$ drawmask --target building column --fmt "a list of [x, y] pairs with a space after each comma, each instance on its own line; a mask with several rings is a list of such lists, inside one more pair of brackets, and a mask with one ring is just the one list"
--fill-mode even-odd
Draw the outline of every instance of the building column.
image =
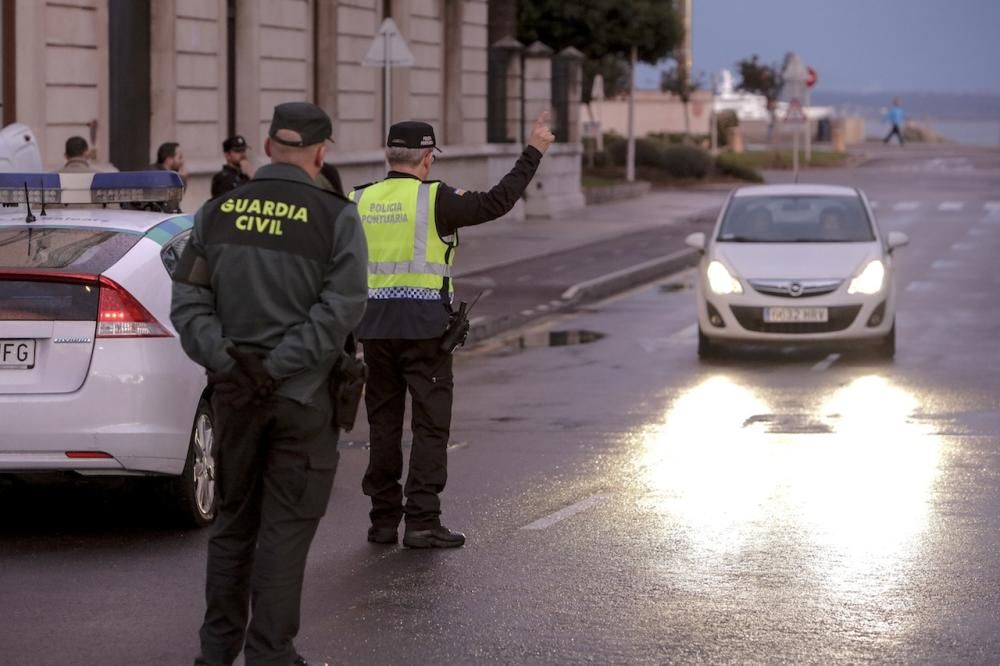
[[447, 145], [461, 145], [465, 143], [462, 79], [463, 69], [462, 62], [463, 58], [464, 0], [444, 0], [443, 23], [444, 42], [443, 75], [443, 143]]
[[[16, 0], [15, 17], [16, 32], [18, 36], [16, 68], [16, 117], [18, 121], [30, 126], [37, 140], [43, 141], [46, 135], [46, 119], [45, 96], [46, 66], [45, 39], [46, 25], [44, 4], [29, 0]], [[43, 156], [50, 153], [45, 146], [39, 146]]]
[[236, 62], [235, 66], [236, 78], [236, 133], [244, 136], [250, 145], [263, 147], [263, 142], [266, 132], [262, 126], [260, 103], [260, 22], [260, 0], [236, 0]]
[[524, 110], [522, 121], [521, 143], [525, 143], [530, 135], [534, 123], [541, 112], [551, 109], [552, 105], [551, 93], [552, 65], [553, 50], [544, 44], [537, 41], [524, 50], [523, 91], [523, 98], [522, 105]]
[[151, 107], [150, 128], [150, 148], [152, 152], [164, 142], [176, 140], [177, 132], [176, 96], [177, 86], [176, 57], [176, 35], [177, 11], [176, 0], [155, 0], [151, 3], [150, 32], [150, 103]]

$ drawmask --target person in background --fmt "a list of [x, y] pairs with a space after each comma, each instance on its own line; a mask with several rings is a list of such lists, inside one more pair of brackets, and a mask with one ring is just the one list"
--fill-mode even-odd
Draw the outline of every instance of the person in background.
[[239, 186], [249, 181], [253, 175], [253, 171], [247, 156], [248, 147], [245, 138], [240, 135], [235, 135], [226, 139], [222, 145], [224, 156], [224, 163], [220, 171], [213, 175], [211, 183], [211, 197], [214, 198]]
[[66, 161], [61, 171], [74, 172], [94, 172], [97, 170], [91, 166], [88, 158], [89, 146], [87, 141], [83, 137], [77, 136], [73, 136], [66, 140], [64, 154]]
[[894, 135], [897, 137], [900, 145], [904, 145], [903, 127], [905, 127], [906, 115], [903, 109], [899, 98], [893, 99], [893, 105], [886, 114], [886, 118], [892, 126], [891, 130], [882, 142], [887, 144]]
[[179, 143], [175, 142], [165, 142], [158, 147], [156, 158], [156, 162], [150, 165], [150, 169], [157, 170], [168, 170], [177, 172], [186, 183], [187, 176], [187, 172], [185, 168], [184, 156]]

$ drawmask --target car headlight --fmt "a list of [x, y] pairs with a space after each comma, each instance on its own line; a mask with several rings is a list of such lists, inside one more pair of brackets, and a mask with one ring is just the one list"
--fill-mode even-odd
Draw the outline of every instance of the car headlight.
[[743, 289], [740, 282], [732, 276], [723, 264], [718, 261], [712, 261], [707, 268], [707, 277], [710, 288], [712, 292], [718, 295], [737, 294], [743, 293]]
[[881, 260], [872, 260], [864, 269], [861, 273], [850, 282], [848, 290], [848, 294], [876, 294], [882, 289], [885, 275], [885, 269]]

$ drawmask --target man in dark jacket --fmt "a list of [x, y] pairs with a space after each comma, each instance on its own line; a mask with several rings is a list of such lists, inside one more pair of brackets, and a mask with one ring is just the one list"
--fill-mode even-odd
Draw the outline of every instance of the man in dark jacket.
[[307, 553], [319, 521], [326, 511], [338, 458], [328, 385], [330, 372], [365, 307], [367, 249], [354, 204], [315, 185], [332, 129], [328, 115], [312, 104], [297, 102], [276, 106], [265, 149], [271, 160], [251, 181], [206, 203], [196, 215], [192, 235], [175, 269], [171, 317], [187, 355], [208, 370], [216, 428], [216, 466], [219, 513], [208, 547], [207, 609], [201, 631], [201, 655], [195, 664], [231, 664], [245, 645], [246, 664], [306, 664], [292, 645], [299, 627], [301, 589]]
[[211, 197], [214, 198], [239, 186], [249, 181], [252, 176], [252, 170], [247, 155], [248, 146], [243, 136], [236, 135], [226, 139], [222, 145], [225, 161], [221, 170], [213, 175], [211, 183]]

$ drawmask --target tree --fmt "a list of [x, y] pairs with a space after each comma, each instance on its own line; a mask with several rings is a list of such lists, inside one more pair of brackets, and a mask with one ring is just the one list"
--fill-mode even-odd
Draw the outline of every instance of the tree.
[[578, 0], [572, 3], [561, 0], [520, 0], [518, 39], [526, 45], [538, 40], [558, 51], [571, 45], [587, 56], [589, 62], [586, 71], [588, 78], [584, 88], [584, 101], [589, 101], [590, 87], [594, 74], [601, 72], [606, 83], [606, 95], [611, 96], [622, 91], [620, 77], [614, 75], [621, 68], [619, 63], [626, 62], [632, 48], [636, 48], [638, 61], [654, 63], [670, 54], [680, 41], [683, 28], [671, 2], [664, 0]]
[[769, 65], [761, 63], [758, 55], [754, 54], [751, 58], [738, 61], [737, 65], [741, 78], [738, 88], [747, 92], [764, 96], [766, 100], [766, 107], [771, 117], [771, 126], [768, 131], [769, 137], [773, 137], [772, 130], [775, 122], [776, 106], [783, 84], [783, 68], [776, 64]]
[[[564, 0], [520, 0], [518, 39], [527, 45], [539, 40], [557, 51], [570, 46], [579, 50], [591, 61], [629, 59], [630, 92], [634, 84], [636, 61], [654, 63], [671, 53], [680, 40], [684, 28], [670, 0], [577, 0], [571, 3]], [[628, 156], [626, 167], [626, 179], [634, 180], [634, 99], [630, 93], [629, 104]], [[583, 89], [585, 101], [589, 101], [593, 78], [596, 68], [588, 68], [588, 78]], [[605, 79], [614, 90], [618, 77], [612, 76]]]
[[701, 88], [701, 81], [696, 78], [685, 77], [680, 67], [676, 63], [672, 68], [663, 71], [661, 75], [660, 88], [662, 92], [669, 92], [680, 98], [684, 107], [685, 133], [690, 136], [689, 102], [693, 93]]

